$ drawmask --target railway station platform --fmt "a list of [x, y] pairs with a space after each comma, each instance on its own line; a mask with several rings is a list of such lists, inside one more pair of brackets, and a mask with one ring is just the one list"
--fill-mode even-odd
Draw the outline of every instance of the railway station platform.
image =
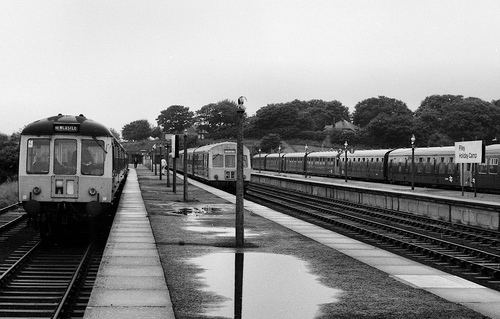
[[88, 304], [86, 309], [84, 318], [88, 319], [107, 318], [125, 319], [130, 318], [163, 318], [167, 319], [174, 318], [169, 292], [167, 287], [150, 224], [138, 184], [136, 170], [130, 170], [114, 220], [99, 269], [95, 284]]
[[[237, 249], [234, 245], [234, 196], [189, 179], [188, 202], [183, 201], [182, 179], [178, 175], [177, 194], [167, 187], [165, 177], [161, 180], [145, 167], [139, 166], [137, 170], [131, 169], [98, 277], [84, 318], [231, 318], [239, 316], [243, 318], [475, 318], [500, 318], [500, 293], [338, 234], [282, 214], [245, 200], [245, 248]], [[151, 265], [145, 266], [147, 260]]]
[[472, 202], [496, 204], [500, 206], [500, 194], [495, 194], [479, 192], [475, 193], [470, 190], [463, 191], [463, 196], [461, 190], [455, 189], [436, 188], [415, 186], [413, 191], [410, 185], [394, 184], [364, 181], [349, 179], [347, 182], [342, 178], [325, 177], [309, 175], [305, 176], [301, 174], [283, 173], [253, 170], [253, 173], [260, 174], [267, 174], [273, 176], [278, 176], [329, 183], [341, 186], [351, 186], [363, 188], [391, 191], [403, 193], [416, 194], [426, 196], [447, 198]]

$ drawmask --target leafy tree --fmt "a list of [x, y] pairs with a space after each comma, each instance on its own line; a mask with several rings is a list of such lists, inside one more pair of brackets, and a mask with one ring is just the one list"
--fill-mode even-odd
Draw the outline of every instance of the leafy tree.
[[121, 140], [120, 133], [118, 133], [115, 129], [111, 128], [109, 129], [113, 136], [119, 141]]
[[276, 151], [281, 143], [281, 138], [278, 134], [274, 134], [273, 133], [266, 135], [261, 139], [260, 144], [260, 148], [263, 153], [269, 153], [273, 151], [273, 150]]
[[274, 104], [270, 104], [260, 109], [256, 113], [256, 118], [254, 124], [256, 129], [260, 136], [272, 133], [289, 138], [298, 136], [302, 130], [310, 130], [312, 123], [312, 118], [308, 113], [301, 109], [302, 101], [295, 100], [288, 103]]
[[147, 120], [137, 120], [132, 122], [125, 125], [122, 129], [122, 135], [125, 140], [134, 141], [144, 140], [151, 136], [151, 126]]
[[373, 119], [364, 127], [360, 133], [362, 141], [367, 145], [384, 148], [389, 147], [407, 147], [413, 130], [413, 118], [411, 114], [399, 113], [390, 114], [382, 113]]
[[18, 145], [19, 138], [18, 134], [13, 134], [10, 138], [4, 139], [5, 135], [2, 134], [2, 139], [0, 142], [0, 183], [2, 183], [8, 179], [14, 177], [18, 174], [19, 156], [19, 143]]
[[405, 115], [411, 115], [412, 111], [408, 109], [407, 105], [403, 102], [399, 100], [394, 99], [383, 96], [379, 96], [378, 98], [372, 98], [366, 99], [360, 102], [355, 106], [355, 110], [353, 114], [353, 124], [354, 124], [362, 128], [368, 125], [370, 122], [381, 114], [386, 116], [398, 114]]
[[160, 115], [156, 119], [158, 125], [162, 127], [165, 133], [182, 133], [186, 129], [190, 127], [194, 122], [194, 113], [186, 107], [179, 105], [172, 105], [165, 110], [161, 111]]
[[235, 102], [226, 99], [217, 103], [211, 103], [204, 106], [196, 112], [198, 127], [207, 131], [209, 138], [223, 138], [236, 137], [237, 133], [237, 106]]
[[474, 140], [478, 139], [489, 140], [493, 139], [500, 134], [500, 105], [495, 104], [496, 100], [491, 103], [473, 97], [465, 98], [460, 95], [434, 95], [426, 98], [419, 107], [416, 112], [415, 125], [415, 133], [418, 141], [422, 141], [422, 145], [429, 146], [434, 146], [451, 145], [454, 141], [467, 140]]
[[305, 102], [304, 112], [310, 113], [312, 121], [312, 126], [310, 129], [315, 131], [319, 131], [324, 129], [325, 125], [333, 124], [338, 121], [343, 120], [349, 120], [349, 113], [348, 108], [344, 106], [341, 102], [335, 100], [329, 102], [321, 100], [312, 100]]
[[163, 137], [163, 133], [161, 128], [158, 126], [156, 126], [151, 129], [151, 137], [156, 138], [161, 138]]

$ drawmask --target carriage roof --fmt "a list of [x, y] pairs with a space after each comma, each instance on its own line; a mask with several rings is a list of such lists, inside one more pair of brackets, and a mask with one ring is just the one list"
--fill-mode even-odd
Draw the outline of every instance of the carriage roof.
[[23, 135], [39, 135], [72, 134], [87, 136], [106, 136], [113, 137], [113, 136], [109, 129], [103, 125], [85, 117], [81, 114], [77, 116], [71, 115], [64, 115], [60, 114], [58, 115], [38, 120], [27, 125], [20, 134]]

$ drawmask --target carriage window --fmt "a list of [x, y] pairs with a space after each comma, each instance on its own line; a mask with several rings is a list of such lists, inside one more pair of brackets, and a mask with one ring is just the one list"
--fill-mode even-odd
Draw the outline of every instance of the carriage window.
[[497, 174], [498, 172], [498, 158], [490, 158], [489, 161], [489, 173], [492, 174]]
[[441, 157], [441, 163], [444, 163], [444, 157]]
[[214, 154], [212, 159], [212, 163], [213, 167], [222, 167], [224, 166], [223, 161], [223, 155], [221, 154]]
[[104, 161], [105, 157], [104, 146], [104, 142], [100, 140], [82, 140], [81, 166], [81, 173], [84, 175], [92, 175], [99, 176], [103, 175], [104, 171]]
[[28, 139], [27, 156], [27, 165], [26, 170], [28, 174], [47, 174], [49, 170], [50, 154], [50, 143], [49, 139]]
[[77, 145], [76, 140], [66, 139], [56, 139], [54, 142], [54, 174], [72, 175], [76, 174], [77, 152]]
[[229, 167], [231, 168], [236, 167], [236, 159], [235, 155], [225, 155], [225, 167]]

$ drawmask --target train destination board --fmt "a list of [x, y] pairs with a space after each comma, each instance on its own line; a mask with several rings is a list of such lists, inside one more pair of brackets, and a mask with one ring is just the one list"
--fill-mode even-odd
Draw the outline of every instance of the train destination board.
[[464, 141], [460, 142], [455, 142], [455, 163], [483, 163], [483, 154], [484, 150], [482, 141]]

